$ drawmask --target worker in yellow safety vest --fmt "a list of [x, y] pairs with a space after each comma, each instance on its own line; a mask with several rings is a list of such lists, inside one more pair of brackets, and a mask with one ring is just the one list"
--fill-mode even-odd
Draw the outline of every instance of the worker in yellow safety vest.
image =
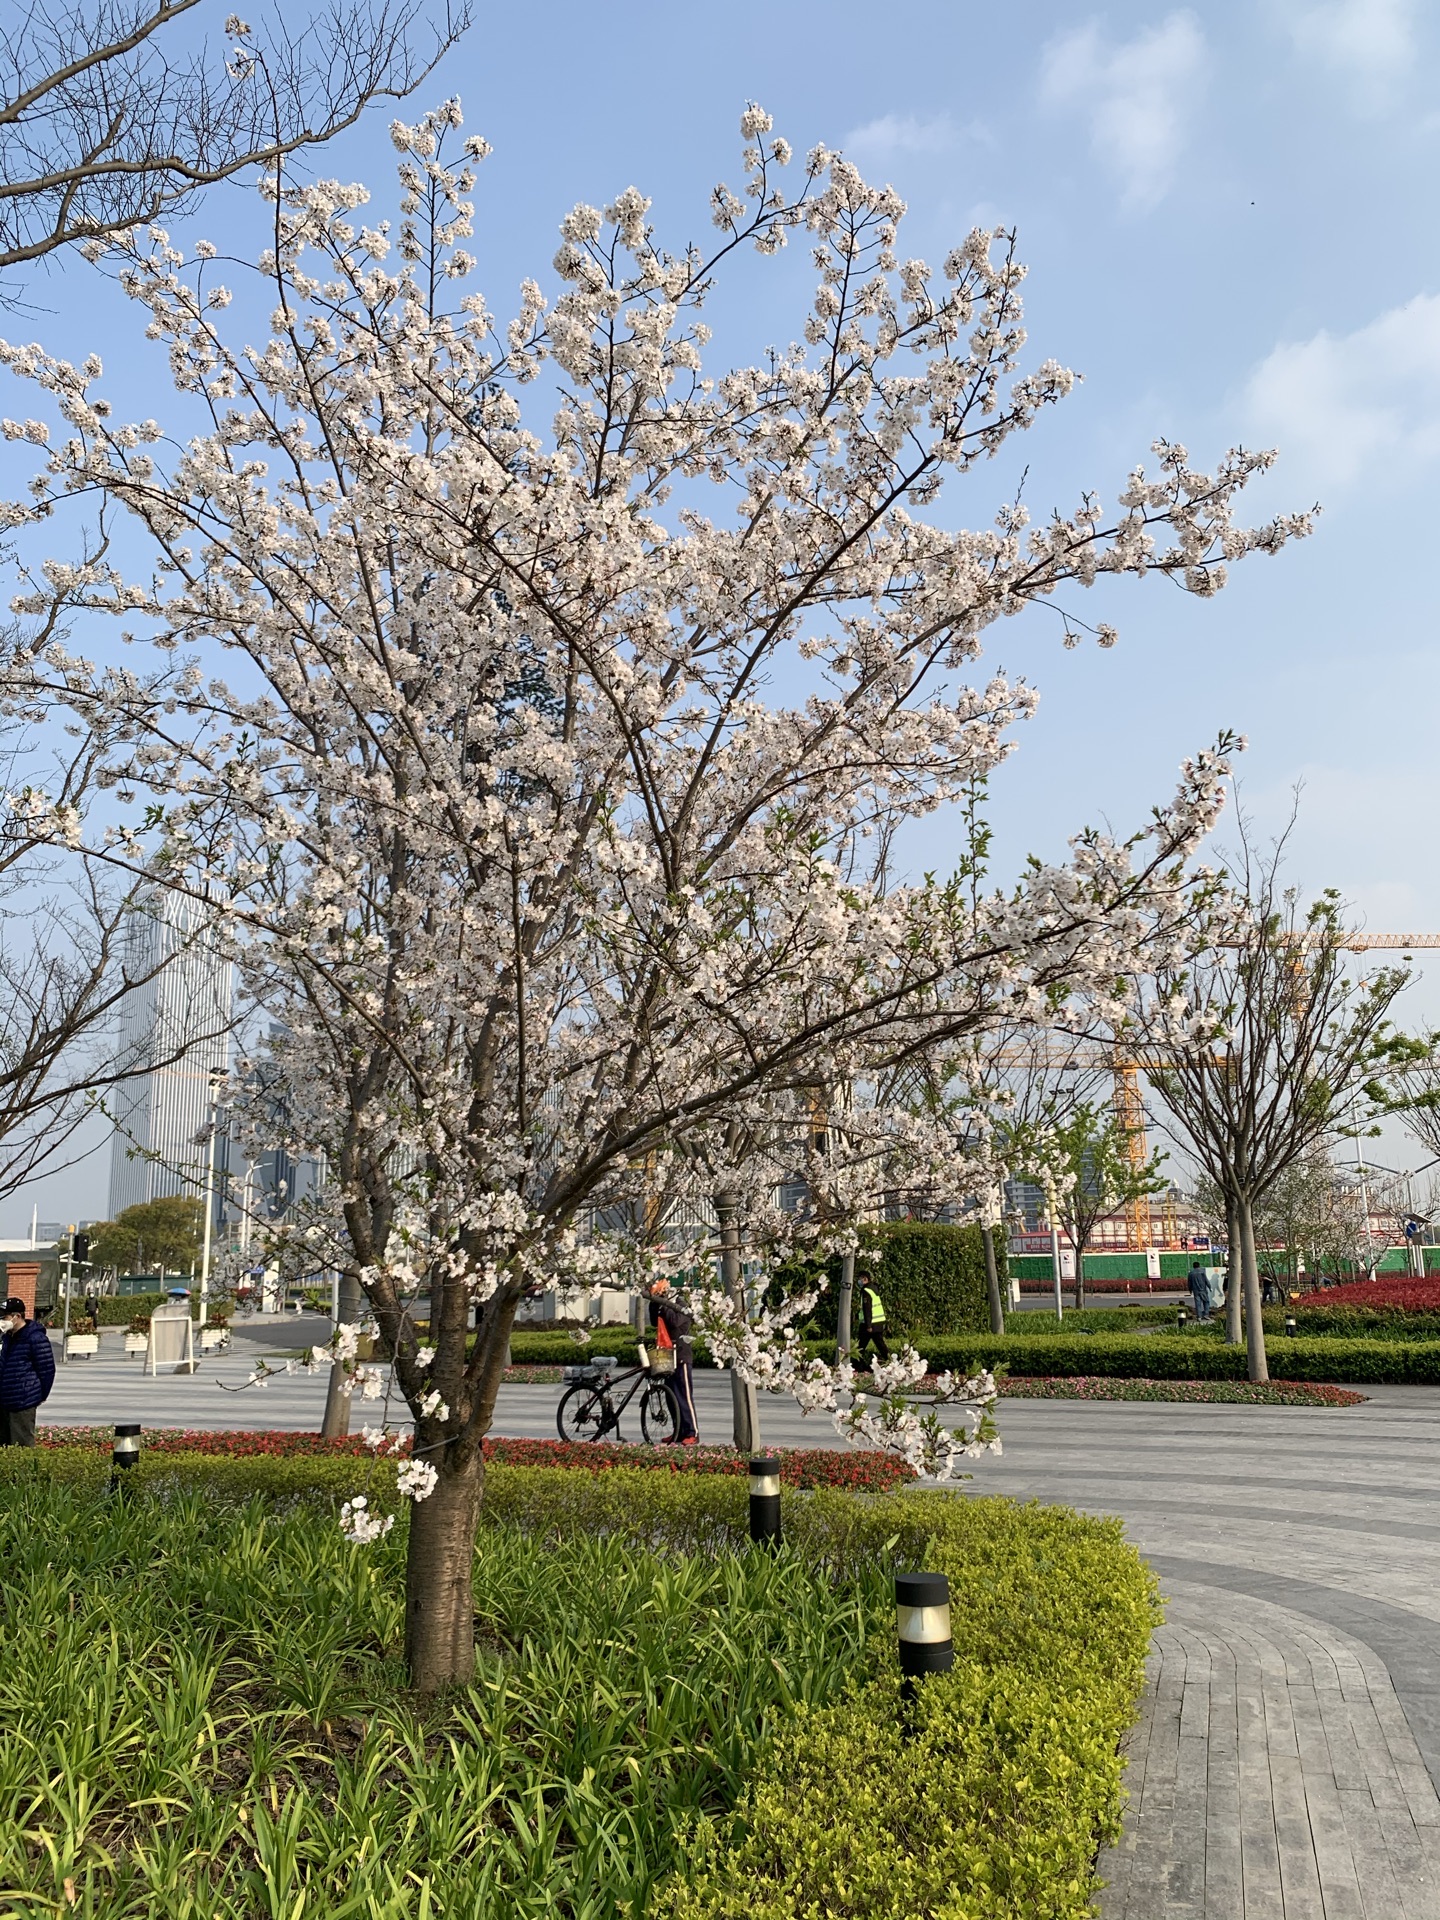
[[883, 1301], [875, 1286], [873, 1272], [867, 1268], [856, 1268], [855, 1283], [859, 1306], [859, 1335], [856, 1345], [856, 1365], [863, 1365], [867, 1346], [873, 1345], [876, 1358], [887, 1362], [890, 1356], [886, 1335], [886, 1313]]

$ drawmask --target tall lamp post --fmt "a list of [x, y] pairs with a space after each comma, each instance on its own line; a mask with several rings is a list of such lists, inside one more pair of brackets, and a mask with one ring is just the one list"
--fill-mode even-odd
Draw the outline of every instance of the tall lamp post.
[[210, 1096], [201, 1269], [200, 1279], [199, 1324], [203, 1329], [207, 1321], [214, 1207], [215, 1144], [218, 1116], [218, 1093], [226, 1077], [223, 1071], [213, 1069], [209, 1076]]

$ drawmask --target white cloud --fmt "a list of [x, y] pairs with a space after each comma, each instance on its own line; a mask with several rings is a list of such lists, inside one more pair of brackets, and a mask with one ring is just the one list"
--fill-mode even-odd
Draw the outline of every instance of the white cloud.
[[1098, 23], [1092, 21], [1047, 43], [1042, 57], [1041, 98], [1049, 106], [1078, 110], [1087, 120], [1092, 148], [1122, 184], [1125, 204], [1140, 211], [1155, 206], [1167, 191], [1185, 141], [1190, 108], [1205, 76], [1205, 44], [1198, 25], [1190, 11], [1180, 11], [1139, 32], [1132, 40], [1109, 46], [1103, 45]]
[[1402, 476], [1440, 456], [1440, 295], [1420, 295], [1352, 332], [1338, 335], [1323, 329], [1307, 340], [1278, 345], [1253, 373], [1246, 387], [1244, 412], [1257, 440], [1280, 448], [1282, 477], [1316, 491], [1343, 486], [1383, 463], [1388, 473]]
[[853, 158], [887, 159], [897, 155], [932, 155], [950, 151], [957, 145], [962, 132], [947, 115], [928, 118], [888, 113], [853, 129], [844, 140], [844, 150]]
[[1363, 105], [1376, 106], [1389, 93], [1392, 83], [1404, 76], [1415, 57], [1413, 0], [1275, 0], [1276, 11], [1299, 51], [1340, 73]]

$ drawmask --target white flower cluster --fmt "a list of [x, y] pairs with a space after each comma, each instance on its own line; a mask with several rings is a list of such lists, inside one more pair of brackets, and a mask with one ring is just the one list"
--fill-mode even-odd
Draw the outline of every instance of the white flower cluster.
[[342, 1505], [340, 1520], [341, 1531], [345, 1538], [356, 1545], [370, 1545], [384, 1538], [394, 1526], [394, 1515], [378, 1515], [370, 1513], [367, 1495], [357, 1495]]

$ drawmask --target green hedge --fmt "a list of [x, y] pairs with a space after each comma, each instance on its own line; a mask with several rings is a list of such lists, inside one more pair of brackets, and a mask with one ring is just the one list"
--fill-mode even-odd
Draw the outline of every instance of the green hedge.
[[[1085, 1375], [1098, 1377], [1176, 1379], [1245, 1379], [1248, 1370], [1244, 1346], [1225, 1346], [1218, 1338], [1114, 1335], [1032, 1337], [1010, 1335], [923, 1339], [916, 1344], [935, 1370], [1004, 1365], [1013, 1375], [1043, 1377]], [[1440, 1341], [1349, 1340], [1331, 1336], [1309, 1338], [1267, 1337], [1268, 1366], [1272, 1378], [1360, 1384], [1440, 1384]], [[834, 1358], [834, 1343], [812, 1342], [809, 1350], [827, 1359]]]
[[[884, 1223], [859, 1229], [859, 1259], [876, 1267], [876, 1286], [887, 1309], [888, 1330], [917, 1335], [943, 1334], [988, 1329], [989, 1317], [982, 1234], [979, 1227], [908, 1221]], [[842, 1260], [838, 1254], [818, 1269], [829, 1281], [811, 1317], [817, 1333], [833, 1337], [836, 1329]], [[771, 1295], [777, 1299], [814, 1283], [817, 1265], [796, 1263], [779, 1269]], [[997, 1240], [996, 1253], [1002, 1287], [1006, 1273], [1003, 1238]]]
[[1091, 1914], [1096, 1849], [1119, 1834], [1119, 1739], [1133, 1717], [1150, 1632], [1158, 1617], [1152, 1578], [1125, 1544], [1118, 1522], [1101, 1522], [1093, 1533], [1068, 1510], [919, 1493], [849, 1506], [843, 1519], [820, 1497], [792, 1533], [826, 1558], [843, 1526], [847, 1551], [948, 1573], [957, 1652], [954, 1674], [923, 1683], [912, 1708], [903, 1707], [888, 1647], [875, 1678], [842, 1701], [799, 1707], [773, 1737], [733, 1819], [699, 1821], [685, 1874], [672, 1879], [655, 1909], [685, 1920], [887, 1920], [928, 1913], [972, 1920], [1023, 1915], [1072, 1920]]

